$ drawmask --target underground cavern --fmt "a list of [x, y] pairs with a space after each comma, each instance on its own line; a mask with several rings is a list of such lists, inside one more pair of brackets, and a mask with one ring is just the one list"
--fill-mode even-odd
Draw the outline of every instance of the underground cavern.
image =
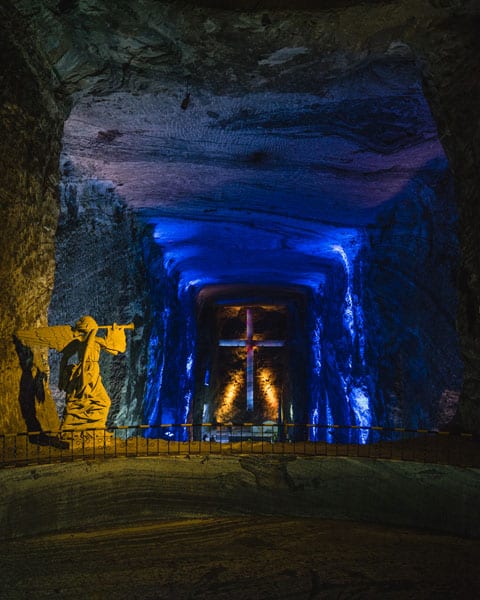
[[[65, 407], [60, 352], [22, 343], [20, 331], [74, 324], [88, 314], [98, 323], [129, 324], [124, 352], [100, 354], [100, 373], [111, 402], [106, 425], [120, 444], [179, 449], [175, 456], [161, 456], [150, 474], [138, 467], [125, 494], [134, 498], [136, 477], [161, 479], [160, 463], [174, 482], [172, 461], [191, 460], [178, 477], [179, 513], [168, 498], [165, 511], [154, 512], [150, 487], [136, 514], [119, 505], [118, 523], [192, 517], [196, 501], [203, 517], [227, 511], [278, 515], [271, 496], [282, 495], [286, 513], [298, 517], [345, 519], [439, 531], [446, 535], [478, 536], [479, 527], [470, 510], [478, 498], [478, 464], [436, 464], [439, 483], [425, 483], [429, 495], [405, 484], [419, 503], [395, 510], [403, 478], [421, 478], [418, 464], [443, 461], [426, 453], [407, 468], [376, 454], [381, 442], [402, 442], [403, 431], [439, 433], [436, 439], [468, 444], [477, 456], [480, 430], [480, 278], [479, 149], [480, 54], [477, 34], [480, 12], [477, 2], [453, 0], [301, 0], [205, 0], [200, 2], [71, 0], [5, 0], [1, 3], [0, 226], [1, 230], [0, 365], [2, 457], [13, 444], [22, 468], [2, 470], [8, 491], [3, 507], [4, 539], [114, 524], [114, 499], [99, 491], [106, 511], [88, 500], [86, 472], [73, 482], [80, 470], [59, 439]], [[336, 500], [318, 500], [313, 483], [323, 479], [317, 472], [338, 457], [342, 476], [358, 481], [340, 457], [297, 455], [300, 444], [352, 449], [369, 492], [332, 491]], [[48, 500], [41, 478], [15, 485], [9, 473], [28, 473], [36, 454], [45, 463], [37, 471], [70, 483], [89, 508], [70, 524], [59, 500]], [[239, 454], [205, 459], [213, 446], [221, 454], [245, 439], [276, 458]], [[104, 473], [118, 499], [122, 466], [99, 465], [94, 455], [92, 480]], [[191, 482], [204, 476], [217, 493], [195, 496]], [[36, 504], [17, 499], [27, 491], [32, 484], [42, 489]], [[394, 490], [376, 506], [374, 498], [377, 487]], [[208, 468], [225, 484], [217, 489], [207, 475]], [[436, 494], [443, 512], [426, 510]], [[28, 529], [17, 523], [31, 510]], [[198, 455], [186, 460], [187, 448], [198, 448]], [[453, 502], [452, 517], [441, 516]]]

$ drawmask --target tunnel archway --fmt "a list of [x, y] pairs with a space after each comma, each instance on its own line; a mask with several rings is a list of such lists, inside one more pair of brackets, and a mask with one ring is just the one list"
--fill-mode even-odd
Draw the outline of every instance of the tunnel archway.
[[197, 349], [197, 382], [193, 415], [193, 422], [243, 423], [252, 422], [256, 424], [273, 423], [279, 426], [285, 423], [302, 422], [306, 420], [308, 397], [307, 373], [308, 367], [307, 305], [306, 290], [300, 287], [274, 286], [231, 285], [215, 286], [204, 287], [198, 294], [198, 311], [199, 333]]

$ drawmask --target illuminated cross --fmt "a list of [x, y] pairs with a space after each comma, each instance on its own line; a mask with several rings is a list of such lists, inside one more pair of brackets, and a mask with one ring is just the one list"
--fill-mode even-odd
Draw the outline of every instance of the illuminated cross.
[[218, 345], [225, 347], [245, 347], [247, 352], [246, 357], [246, 377], [247, 399], [247, 410], [253, 410], [254, 402], [254, 351], [256, 347], [280, 347], [284, 346], [284, 341], [278, 340], [254, 340], [252, 308], [246, 308], [246, 339], [228, 340], [220, 340]]

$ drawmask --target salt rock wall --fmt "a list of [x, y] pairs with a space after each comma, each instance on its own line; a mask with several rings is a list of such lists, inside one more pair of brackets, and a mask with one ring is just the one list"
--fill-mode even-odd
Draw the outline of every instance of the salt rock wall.
[[182, 456], [96, 461], [46, 465], [25, 469], [5, 469], [0, 472], [0, 538], [4, 539], [91, 528], [123, 527], [141, 523], [233, 515], [270, 515], [352, 520], [419, 528], [474, 538], [480, 537], [480, 522], [478, 513], [480, 470], [440, 465], [426, 465], [410, 462], [327, 457], [261, 456], [198, 456], [186, 454]]
[[432, 164], [430, 171], [426, 170], [410, 183], [404, 202], [383, 206], [375, 223], [368, 228], [369, 243], [362, 252], [364, 304], [368, 336], [367, 363], [373, 367], [377, 393], [375, 410], [378, 422], [387, 427], [430, 428], [448, 426], [455, 413], [462, 382], [462, 367], [455, 316], [457, 304], [456, 279], [459, 261], [459, 247], [457, 235], [457, 219], [452, 179], [447, 164]]
[[480, 105], [480, 51], [478, 33], [480, 18], [477, 5], [476, 14], [468, 14], [467, 4], [464, 12], [459, 4], [457, 17], [444, 22], [442, 28], [432, 32], [423, 47], [428, 63], [424, 79], [425, 93], [438, 127], [439, 137], [444, 147], [455, 181], [455, 193], [459, 216], [458, 232], [461, 249], [461, 262], [457, 284], [459, 296], [457, 327], [460, 338], [464, 371], [462, 391], [456, 423], [460, 427], [470, 431], [480, 432], [480, 200], [480, 187], [478, 166], [480, 162], [480, 122], [477, 109]]
[[[101, 370], [103, 382], [112, 401], [108, 423], [115, 424], [140, 423], [146, 373], [144, 331], [145, 316], [148, 309], [145, 294], [145, 275], [139, 242], [141, 237], [136, 221], [118, 197], [109, 182], [76, 177], [72, 164], [66, 158], [62, 164], [62, 180], [60, 186], [60, 215], [56, 241], [56, 262], [55, 285], [49, 311], [49, 325], [74, 324], [82, 315], [92, 315], [99, 325], [135, 323], [135, 331], [127, 331], [127, 353], [114, 356], [104, 352], [101, 356]], [[57, 387], [60, 356], [56, 351], [50, 351], [51, 372], [50, 383], [60, 417], [63, 411], [64, 395]]]
[[57, 198], [58, 166], [61, 134], [64, 120], [63, 99], [58, 92], [58, 83], [54, 79], [39, 49], [33, 32], [16, 17], [16, 12], [9, 2], [2, 2], [0, 8], [0, 54], [2, 58], [0, 94], [0, 377], [1, 400], [0, 431], [24, 431], [26, 426], [52, 428], [57, 424], [54, 407], [47, 397], [34, 400], [28, 391], [43, 384], [37, 377], [31, 354], [22, 354], [23, 373], [12, 335], [18, 329], [46, 324], [47, 309], [52, 289], [55, 264], [54, 253], [54, 241], [58, 211]]
[[[147, 279], [146, 284], [151, 302], [151, 328], [148, 332], [148, 361], [147, 380], [143, 408], [143, 422], [157, 426], [161, 424], [188, 422], [193, 400], [197, 329], [195, 324], [193, 290], [182, 281], [179, 272], [173, 267], [171, 262], [154, 240], [152, 230], [147, 230], [142, 242], [144, 259], [147, 269]], [[161, 428], [150, 432], [154, 436], [185, 438], [187, 434], [185, 428]], [[147, 329], [144, 338], [147, 339]]]

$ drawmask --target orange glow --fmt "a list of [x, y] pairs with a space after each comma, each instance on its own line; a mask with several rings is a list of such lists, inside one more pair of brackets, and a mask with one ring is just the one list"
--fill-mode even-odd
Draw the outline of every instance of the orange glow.
[[267, 420], [276, 421], [278, 417], [279, 400], [278, 395], [278, 391], [274, 384], [274, 374], [271, 368], [258, 368], [257, 375], [262, 390], [265, 401], [265, 410], [264, 419]]
[[216, 418], [220, 423], [224, 422], [228, 422], [232, 419], [233, 405], [236, 398], [243, 383], [243, 377], [242, 373], [236, 373], [231, 381], [226, 387], [222, 402], [217, 411]]

